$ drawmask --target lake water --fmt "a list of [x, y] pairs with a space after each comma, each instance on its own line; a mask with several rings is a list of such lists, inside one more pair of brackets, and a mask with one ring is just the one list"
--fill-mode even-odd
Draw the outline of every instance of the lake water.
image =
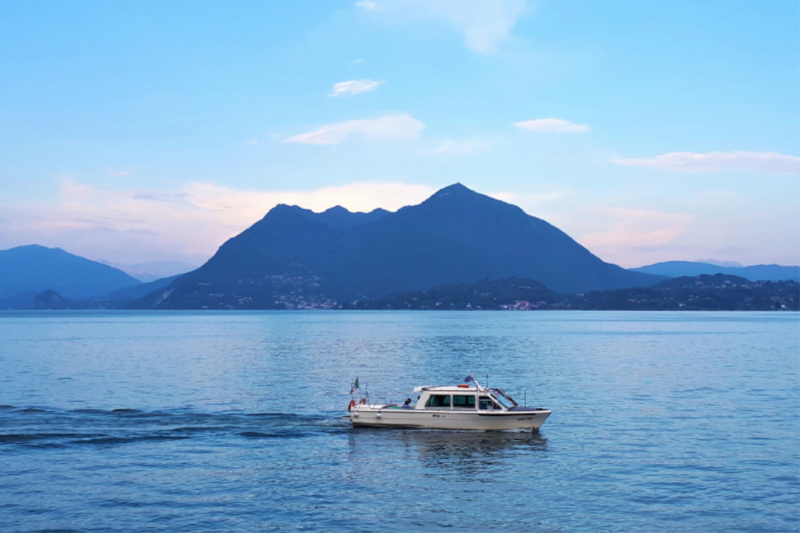
[[[3, 532], [260, 531], [444, 531], [458, 529], [518, 532], [673, 531], [677, 532], [796, 531], [800, 528], [800, 317], [795, 313], [442, 312], [38, 312], [0, 313], [0, 528]], [[472, 372], [530, 405], [554, 410], [540, 432], [498, 433], [352, 429], [344, 419], [350, 384], [357, 375], [373, 400], [404, 401], [415, 385], [456, 383]]]

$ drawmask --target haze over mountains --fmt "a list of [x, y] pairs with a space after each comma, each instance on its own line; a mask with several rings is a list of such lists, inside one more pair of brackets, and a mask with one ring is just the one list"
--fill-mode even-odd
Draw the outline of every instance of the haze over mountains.
[[115, 263], [103, 260], [97, 261], [123, 271], [143, 283], [146, 283], [165, 278], [172, 277], [188, 272], [195, 269], [201, 265], [177, 261], [153, 261], [131, 264], [127, 264]]
[[[649, 286], [669, 277], [728, 274], [753, 280], [800, 280], [800, 267], [765, 265], [747, 267], [674, 261], [627, 270], [604, 262], [557, 228], [510, 205], [457, 184], [442, 189], [419, 205], [405, 207], [394, 213], [379, 208], [369, 213], [354, 213], [337, 206], [319, 214], [296, 206], [278, 205], [247, 230], [226, 242], [206, 264], [194, 271], [142, 283], [118, 269], [55, 249], [33, 245], [0, 251], [0, 308], [114, 308], [127, 307], [169, 309], [256, 309], [352, 306], [354, 302], [379, 299], [451, 284], [467, 284], [512, 278], [533, 280], [552, 292], [570, 294]], [[184, 268], [173, 263], [164, 268]]]
[[800, 281], [800, 266], [761, 265], [749, 266], [728, 266], [724, 263], [717, 262], [716, 264], [701, 262], [669, 261], [631, 269], [629, 270], [645, 273], [673, 277], [722, 274], [742, 277], [752, 281], [776, 281], [787, 280]]
[[139, 281], [118, 269], [71, 254], [60, 249], [34, 245], [28, 245], [0, 251], [0, 300], [7, 302], [0, 307], [25, 307], [40, 293], [47, 290], [55, 291], [64, 298], [83, 298], [98, 297], [110, 292], [138, 285]]

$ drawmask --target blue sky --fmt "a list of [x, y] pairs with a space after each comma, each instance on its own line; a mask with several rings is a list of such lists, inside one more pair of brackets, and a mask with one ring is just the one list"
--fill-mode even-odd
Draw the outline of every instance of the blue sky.
[[796, 1], [702, 2], [463, 0], [375, 0], [371, 1], [224, 2], [5, 2], [0, 8], [0, 248], [37, 243], [119, 263], [172, 260], [199, 263], [280, 201], [319, 210], [339, 204], [356, 211], [418, 203], [437, 189], [455, 182], [516, 204], [561, 228], [603, 259], [630, 267], [666, 260], [716, 259], [752, 263], [800, 264], [800, 9]]

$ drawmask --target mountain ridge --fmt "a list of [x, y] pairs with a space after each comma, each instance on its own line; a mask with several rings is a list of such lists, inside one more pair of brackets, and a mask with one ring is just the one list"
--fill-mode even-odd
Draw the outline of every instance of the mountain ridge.
[[661, 277], [626, 270], [616, 265], [605, 263], [562, 231], [543, 220], [526, 214], [521, 208], [473, 191], [460, 184], [454, 184], [438, 191], [418, 205], [404, 207], [393, 213], [382, 210], [354, 214], [339, 206], [318, 214], [297, 206], [277, 205], [245, 231], [225, 242], [205, 265], [182, 276], [165, 290], [139, 301], [136, 306], [165, 308], [283, 308], [294, 300], [308, 299], [348, 301], [431, 287], [447, 283], [471, 282], [479, 279], [517, 276], [536, 279], [557, 291], [576, 292], [595, 289], [628, 287], [656, 283]]
[[549, 289], [535, 280], [514, 278], [482, 280], [472, 283], [443, 285], [423, 291], [394, 294], [372, 300], [345, 305], [345, 309], [374, 310], [495, 310], [615, 310], [640, 311], [800, 311], [800, 290], [796, 281], [753, 282], [738, 276], [717, 274], [667, 279], [652, 286], [591, 292], [579, 295], [558, 293]]
[[739, 276], [752, 281], [778, 281], [787, 280], [800, 281], [800, 266], [784, 266], [772, 264], [768, 265], [738, 266], [724, 266], [724, 264], [717, 264], [701, 262], [675, 261], [668, 261], [631, 269], [631, 271], [674, 277], [693, 276], [705, 274], [709, 275], [720, 274]]

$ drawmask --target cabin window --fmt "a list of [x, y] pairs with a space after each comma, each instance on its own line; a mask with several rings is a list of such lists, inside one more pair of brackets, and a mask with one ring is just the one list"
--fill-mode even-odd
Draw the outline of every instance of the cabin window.
[[453, 408], [471, 409], [475, 409], [475, 395], [454, 395], [453, 398]]
[[486, 396], [481, 396], [479, 402], [479, 410], [492, 410], [494, 409], [501, 410], [500, 406], [490, 398]]
[[504, 394], [500, 389], [494, 389], [495, 395], [496, 400], [500, 402], [505, 407], [510, 409], [514, 404], [508, 396]]
[[431, 395], [426, 403], [426, 407], [437, 408], [443, 408], [441, 407], [449, 408], [451, 404], [451, 399], [450, 395]]

